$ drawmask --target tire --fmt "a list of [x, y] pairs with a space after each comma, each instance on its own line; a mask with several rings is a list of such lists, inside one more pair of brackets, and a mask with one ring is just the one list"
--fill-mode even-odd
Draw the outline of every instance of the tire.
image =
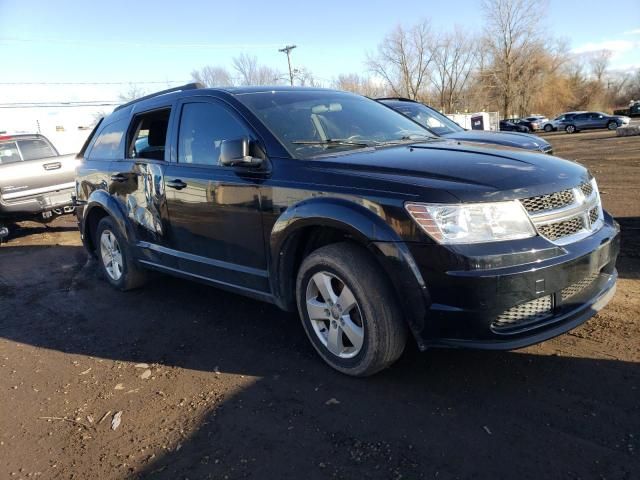
[[97, 226], [94, 238], [94, 243], [96, 246], [96, 255], [102, 272], [107, 281], [114, 287], [120, 290], [125, 291], [141, 287], [146, 281], [147, 273], [135, 263], [128, 244], [113, 220], [108, 216], [101, 219]]
[[575, 126], [573, 125], [567, 125], [565, 128], [566, 133], [571, 134], [577, 132], [577, 130]]
[[521, 127], [523, 128], [522, 132], [525, 133], [530, 133], [530, 131], [531, 131], [529, 127], [525, 126]]
[[546, 124], [544, 127], [544, 131], [548, 133], [552, 132], [553, 130], [553, 126], [550, 124]]
[[613, 121], [611, 121], [607, 123], [607, 128], [612, 131], [617, 129], [618, 127], [618, 126], [617, 122]]
[[[304, 329], [314, 348], [327, 364], [344, 374], [361, 377], [372, 375], [390, 366], [401, 356], [407, 341], [407, 327], [402, 317], [400, 308], [385, 274], [366, 250], [353, 244], [344, 242], [329, 245], [314, 251], [303, 261], [297, 276], [296, 289], [298, 309]], [[352, 306], [339, 305], [348, 301]], [[324, 285], [324, 295], [318, 285]], [[325, 301], [328, 296], [332, 301]]]

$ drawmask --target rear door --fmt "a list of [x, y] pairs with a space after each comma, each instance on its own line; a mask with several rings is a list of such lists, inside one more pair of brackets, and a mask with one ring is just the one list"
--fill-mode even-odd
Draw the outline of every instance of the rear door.
[[141, 261], [176, 267], [176, 262], [172, 256], [164, 254], [162, 250], [156, 247], [166, 246], [166, 236], [168, 225], [163, 176], [166, 167], [168, 127], [172, 106], [169, 104], [138, 112], [133, 115], [127, 129], [124, 155], [110, 164], [110, 177], [109, 192], [117, 199], [131, 229], [142, 256]]
[[257, 139], [252, 128], [240, 114], [223, 101], [207, 96], [182, 99], [178, 104], [172, 131], [174, 137], [171, 144], [175, 146], [175, 161], [168, 165], [165, 175], [165, 184], [171, 231], [169, 245], [173, 254], [179, 257], [180, 269], [194, 276], [210, 279], [220, 284], [232, 285], [247, 291], [266, 293], [269, 289], [258, 186], [268, 174], [264, 166], [257, 168], [223, 166], [219, 164], [221, 142], [246, 137]]

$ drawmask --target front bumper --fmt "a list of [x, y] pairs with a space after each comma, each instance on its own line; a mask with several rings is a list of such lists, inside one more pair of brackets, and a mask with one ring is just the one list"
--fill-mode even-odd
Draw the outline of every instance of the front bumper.
[[[428, 308], [418, 343], [424, 348], [431, 346], [446, 346], [488, 349], [511, 349], [524, 347], [559, 335], [585, 322], [607, 303], [614, 294], [617, 275], [615, 264], [619, 250], [619, 228], [607, 214], [604, 227], [589, 237], [569, 245], [541, 248], [543, 239], [536, 237], [529, 242], [536, 247], [526, 248], [527, 241], [514, 245], [491, 246], [506, 252], [487, 254], [484, 246], [467, 246], [445, 252], [442, 246], [409, 246], [426, 283]], [[538, 315], [531, 315], [529, 305], [543, 305]], [[506, 317], [510, 323], [506, 324], [500, 321]]]

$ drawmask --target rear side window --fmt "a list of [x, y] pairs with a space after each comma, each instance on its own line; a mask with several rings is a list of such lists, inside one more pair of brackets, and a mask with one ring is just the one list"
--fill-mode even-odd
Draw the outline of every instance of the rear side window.
[[57, 156], [56, 152], [49, 143], [41, 139], [26, 139], [24, 140], [18, 140], [18, 145], [22, 154], [24, 161], [42, 158]]
[[239, 139], [243, 137], [253, 137], [248, 128], [230, 111], [222, 105], [214, 103], [203, 102], [201, 103], [187, 103], [183, 105], [180, 123], [178, 149], [178, 159], [179, 163], [210, 165], [219, 165], [220, 149], [222, 141]]
[[91, 150], [88, 158], [91, 160], [113, 160], [123, 157], [123, 140], [128, 124], [126, 118], [112, 123], [104, 127], [98, 136]]
[[159, 160], [164, 160], [166, 147], [168, 125], [170, 114], [170, 109], [162, 109], [134, 116], [129, 144], [127, 151], [127, 158], [141, 158]]
[[0, 164], [4, 164], [15, 163], [21, 161], [20, 154], [17, 147], [16, 142], [8, 142], [0, 144]]

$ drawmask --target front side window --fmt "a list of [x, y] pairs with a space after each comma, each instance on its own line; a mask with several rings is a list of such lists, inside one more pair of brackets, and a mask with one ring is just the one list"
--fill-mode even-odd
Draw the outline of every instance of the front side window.
[[235, 97], [254, 113], [288, 150], [293, 157], [303, 159], [325, 154], [408, 141], [437, 138], [429, 131], [403, 115], [373, 100], [347, 92], [317, 91], [274, 91], [239, 94]]
[[18, 145], [22, 154], [22, 156], [25, 161], [30, 160], [57, 156], [56, 152], [49, 143], [41, 139], [26, 139], [24, 140], [18, 140]]
[[235, 140], [245, 137], [252, 137], [250, 129], [228, 109], [219, 103], [201, 102], [187, 103], [183, 105], [180, 123], [178, 145], [178, 162], [188, 164], [211, 165], [219, 165], [221, 143], [225, 140]]
[[127, 119], [123, 119], [112, 123], [104, 127], [98, 136], [89, 154], [89, 159], [94, 160], [111, 160], [118, 159], [123, 157], [123, 138], [128, 125]]

